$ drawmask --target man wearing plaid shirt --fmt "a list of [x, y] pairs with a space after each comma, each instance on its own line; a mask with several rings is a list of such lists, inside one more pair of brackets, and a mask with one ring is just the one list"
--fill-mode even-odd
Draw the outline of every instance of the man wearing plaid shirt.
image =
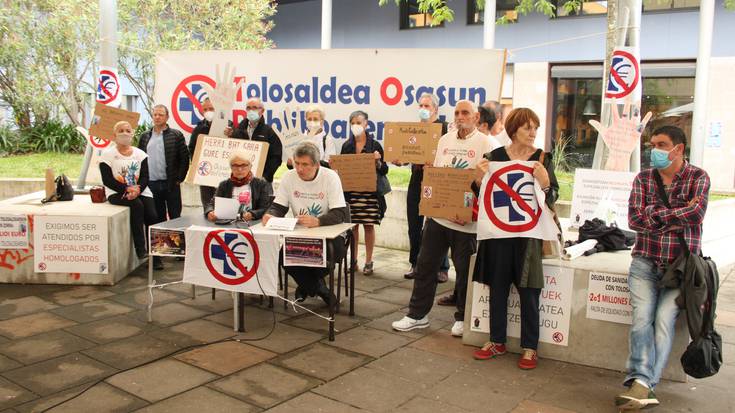
[[[633, 318], [630, 334], [630, 352], [627, 364], [629, 372], [624, 383], [630, 389], [616, 397], [616, 404], [621, 410], [651, 407], [658, 405], [654, 390], [668, 359], [674, 337], [676, 316], [680, 313], [674, 299], [679, 295], [679, 289], [659, 289], [656, 284], [661, 278], [665, 269], [679, 254], [681, 250], [677, 233], [682, 234], [692, 253], [699, 254], [701, 247], [702, 222], [706, 211], [710, 181], [705, 171], [690, 164], [684, 159], [686, 136], [680, 128], [673, 126], [663, 126], [654, 131], [651, 140], [651, 166], [656, 169], [643, 170], [635, 178], [629, 200], [629, 227], [637, 232], [628, 282], [630, 290]], [[667, 208], [660, 199], [653, 170], [660, 173], [671, 208]]]

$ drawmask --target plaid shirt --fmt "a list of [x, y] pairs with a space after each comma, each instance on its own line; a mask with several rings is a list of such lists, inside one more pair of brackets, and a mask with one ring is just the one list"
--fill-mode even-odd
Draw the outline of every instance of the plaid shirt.
[[[648, 257], [660, 265], [670, 264], [679, 254], [681, 249], [677, 234], [682, 233], [691, 252], [698, 254], [701, 249], [702, 223], [706, 212], [710, 182], [708, 175], [704, 170], [691, 165], [685, 161], [684, 166], [674, 177], [666, 191], [671, 208], [666, 208], [659, 198], [656, 183], [652, 169], [641, 171], [634, 180], [629, 200], [629, 227], [637, 232], [635, 245], [632, 252], [633, 256]], [[700, 201], [691, 206], [687, 204], [698, 195]]]

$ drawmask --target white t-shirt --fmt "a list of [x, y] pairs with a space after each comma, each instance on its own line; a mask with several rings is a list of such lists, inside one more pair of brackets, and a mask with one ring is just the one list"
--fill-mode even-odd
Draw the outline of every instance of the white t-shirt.
[[[126, 156], [121, 154], [115, 146], [104, 151], [100, 157], [100, 163], [106, 164], [111, 168], [113, 176], [117, 181], [127, 186], [133, 185], [137, 185], [140, 175], [140, 171], [142, 163], [149, 156], [143, 151], [136, 147], [132, 147], [132, 152], [130, 156]], [[141, 193], [142, 196], [153, 197], [152, 192], [147, 186]], [[111, 188], [105, 186], [106, 197], [118, 193]]]
[[298, 175], [296, 170], [290, 170], [285, 173], [282, 178], [273, 202], [290, 208], [293, 215], [308, 215], [319, 217], [325, 214], [331, 209], [347, 207], [340, 179], [336, 172], [327, 168], [319, 167], [316, 177], [311, 181], [304, 181]]
[[[457, 130], [451, 131], [441, 137], [437, 146], [437, 150], [434, 162], [434, 167], [451, 167], [461, 169], [474, 169], [476, 165], [482, 158], [484, 154], [500, 146], [495, 139], [484, 134], [476, 129], [463, 139], [457, 138]], [[454, 223], [446, 219], [438, 218], [432, 218], [438, 223], [448, 228], [459, 231], [469, 233], [476, 233], [476, 222], [472, 222], [462, 226]]]
[[334, 140], [331, 136], [326, 136], [326, 142], [324, 139], [326, 133], [323, 131], [311, 137], [307, 137], [306, 141], [310, 142], [317, 146], [319, 150], [320, 154], [320, 160], [328, 162], [331, 155], [337, 154]]

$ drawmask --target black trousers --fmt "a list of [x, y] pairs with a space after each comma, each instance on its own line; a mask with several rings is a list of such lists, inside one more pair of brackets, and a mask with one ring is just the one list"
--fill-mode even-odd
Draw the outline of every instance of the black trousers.
[[182, 207], [182, 203], [180, 185], [175, 185], [173, 189], [169, 188], [168, 181], [161, 180], [159, 181], [149, 181], [149, 187], [153, 194], [153, 198], [155, 205], [156, 212], [159, 222], [177, 218], [181, 216]]
[[[298, 287], [303, 291], [310, 296], [315, 295], [319, 286], [320, 280], [324, 277], [329, 274], [329, 264], [326, 268], [315, 267], [293, 266], [284, 266], [285, 271], [296, 281]], [[335, 258], [339, 259], [344, 256], [345, 250], [345, 239], [341, 236], [331, 240], [327, 240], [327, 258], [328, 262], [334, 262]], [[281, 248], [280, 255], [283, 256], [283, 251]]]
[[470, 260], [471, 256], [476, 250], [476, 234], [463, 232], [450, 229], [429, 218], [423, 230], [422, 246], [418, 256], [416, 273], [409, 308], [408, 316], [414, 319], [421, 319], [429, 313], [433, 305], [438, 282], [436, 276], [442, 261], [451, 248], [451, 255], [457, 275], [456, 282], [457, 300], [455, 316], [455, 320], [460, 321], [464, 320], [464, 313]]
[[136, 252], [143, 252], [147, 250], [146, 235], [146, 226], [154, 224], [158, 222], [156, 212], [154, 205], [154, 200], [146, 196], [139, 196], [133, 200], [122, 198], [122, 194], [113, 194], [107, 198], [110, 203], [115, 205], [126, 206], [130, 208], [130, 228]]
[[[421, 192], [421, 183], [423, 175], [423, 170], [412, 167], [412, 173], [407, 191], [407, 218], [409, 242], [410, 247], [409, 254], [409, 261], [412, 267], [416, 265], [419, 252], [421, 247], [422, 233], [424, 222], [424, 217], [419, 214], [419, 207]], [[446, 271], [449, 269], [448, 257], [445, 255], [439, 270]]]
[[[505, 343], [507, 338], [508, 306], [508, 298], [511, 285], [513, 281], [510, 275], [494, 274], [493, 284], [490, 289], [490, 340], [495, 343]], [[517, 288], [520, 297], [521, 311], [521, 347], [536, 350], [538, 346], [539, 336], [539, 301], [541, 289], [535, 288]]]

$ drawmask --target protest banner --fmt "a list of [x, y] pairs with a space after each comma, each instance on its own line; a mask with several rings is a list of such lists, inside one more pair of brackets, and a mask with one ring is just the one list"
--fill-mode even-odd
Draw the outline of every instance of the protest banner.
[[545, 194], [533, 176], [533, 161], [509, 161], [507, 162], [491, 162], [488, 171], [483, 179], [480, 191], [478, 226], [478, 239], [527, 237], [551, 241], [558, 241], [559, 229], [555, 223], [553, 213], [545, 203]]
[[[543, 265], [545, 281], [541, 294], [539, 305], [540, 315], [539, 319], [540, 333], [539, 341], [568, 347], [573, 288], [574, 270], [570, 268], [562, 268], [557, 266]], [[490, 288], [485, 284], [475, 282], [473, 286], [471, 320], [470, 324], [472, 332], [490, 333]], [[521, 321], [520, 308], [520, 297], [514, 285], [512, 286], [508, 300], [507, 325], [507, 336], [520, 338]]]
[[54, 216], [36, 215], [34, 231], [34, 270], [39, 273], [52, 272], [107, 274], [109, 266], [108, 255], [108, 230], [106, 217], [84, 216]]
[[615, 274], [595, 272], [590, 272], [590, 277], [588, 281], [587, 308], [587, 318], [632, 325], [632, 310], [630, 292], [628, 285], [628, 274]]
[[284, 236], [283, 259], [283, 265], [286, 266], [326, 267], [326, 238], [318, 238], [296, 237]]
[[28, 233], [29, 231], [27, 215], [16, 215], [2, 214], [0, 217], [0, 250], [5, 249], [27, 249], [29, 245]]
[[200, 135], [197, 140], [195, 151], [192, 158], [187, 176], [185, 181], [197, 185], [217, 187], [221, 181], [230, 177], [231, 173], [229, 158], [232, 153], [238, 151], [245, 151], [251, 162], [251, 169], [254, 175], [261, 178], [264, 169], [268, 146], [267, 142], [238, 139], [224, 138], [204, 135]]
[[432, 167], [426, 166], [424, 172], [419, 210], [419, 215], [430, 217], [452, 219], [458, 218], [467, 222], [472, 222], [472, 208], [474, 201], [474, 194], [471, 189], [471, 184], [475, 176], [475, 171], [471, 169], [464, 169]]
[[636, 174], [632, 172], [597, 170], [577, 168], [575, 172], [570, 217], [572, 227], [577, 228], [584, 224], [585, 220], [596, 218], [603, 219], [608, 224], [616, 223], [620, 229], [628, 229], [628, 207], [631, 188]]
[[150, 255], [165, 256], [184, 256], [186, 249], [185, 234], [183, 229], [166, 229], [150, 227], [149, 230], [149, 236], [150, 246], [149, 251]]
[[438, 142], [441, 137], [442, 125], [438, 123], [408, 122], [385, 122], [384, 139], [385, 159], [392, 162], [396, 160], [402, 163], [423, 164], [432, 164], [435, 158]]
[[135, 132], [141, 114], [120, 109], [97, 102], [95, 105], [95, 109], [89, 129], [89, 135], [98, 138], [104, 139], [108, 141], [114, 139], [114, 125], [120, 121], [127, 121]]
[[330, 158], [330, 166], [339, 176], [344, 191], [354, 191], [375, 192], [377, 185], [377, 175], [374, 154], [370, 153], [366, 154], [355, 154], [333, 155]]
[[280, 243], [278, 234], [266, 234], [236, 229], [215, 229], [208, 227], [192, 226], [185, 230], [186, 248], [183, 281], [192, 284], [231, 291], [255, 294], [277, 295], [278, 268]]

